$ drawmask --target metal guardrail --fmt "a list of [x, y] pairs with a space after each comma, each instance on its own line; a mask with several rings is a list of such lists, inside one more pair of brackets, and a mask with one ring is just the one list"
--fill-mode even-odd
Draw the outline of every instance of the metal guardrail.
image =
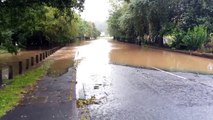
[[[49, 56], [51, 55], [59, 49], [61, 47], [55, 47], [55, 48], [48, 50], [44, 51], [33, 56], [29, 58], [23, 60], [10, 63], [10, 62], [2, 64], [0, 64], [0, 88], [3, 84], [3, 79], [9, 79], [7, 80], [13, 79], [15, 75], [20, 75], [27, 71], [28, 70], [32, 67], [36, 65], [44, 60]], [[14, 69], [15, 67], [16, 65], [16, 69]]]

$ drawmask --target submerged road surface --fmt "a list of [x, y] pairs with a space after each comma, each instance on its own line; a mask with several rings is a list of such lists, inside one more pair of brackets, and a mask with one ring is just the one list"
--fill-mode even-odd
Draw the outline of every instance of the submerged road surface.
[[[200, 58], [181, 54], [154, 50], [157, 54], [155, 56], [151, 56], [152, 50], [143, 49], [135, 46], [121, 43], [111, 42], [103, 39], [90, 42], [87, 44], [76, 48], [75, 60], [77, 61], [77, 98], [90, 98], [91, 96], [95, 96], [98, 104], [91, 105], [89, 106], [90, 114], [92, 120], [213, 120], [213, 77], [211, 69], [208, 68], [213, 62], [211, 59]], [[203, 75], [198, 73], [207, 73], [211, 75]], [[129, 47], [133, 50], [132, 52], [128, 51]], [[196, 72], [194, 73], [187, 73], [186, 71]], [[150, 54], [143, 52], [147, 50]], [[141, 66], [139, 67], [128, 67], [130, 66]], [[140, 67], [145, 67], [151, 69], [145, 69]], [[111, 63], [122, 64], [120, 65], [116, 65]], [[129, 66], [121, 66], [125, 64]], [[168, 70], [164, 72], [162, 69]], [[178, 71], [176, 72], [168, 72], [170, 71]], [[187, 61], [189, 65], [187, 67]]]

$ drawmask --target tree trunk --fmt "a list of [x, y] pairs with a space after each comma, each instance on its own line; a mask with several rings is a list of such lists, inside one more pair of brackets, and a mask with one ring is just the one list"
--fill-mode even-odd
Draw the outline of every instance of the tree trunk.
[[158, 40], [158, 45], [161, 47], [163, 47], [163, 36], [159, 35]]
[[152, 31], [153, 28], [151, 22], [149, 22], [149, 33], [148, 42], [151, 43], [152, 43], [153, 39], [153, 29]]

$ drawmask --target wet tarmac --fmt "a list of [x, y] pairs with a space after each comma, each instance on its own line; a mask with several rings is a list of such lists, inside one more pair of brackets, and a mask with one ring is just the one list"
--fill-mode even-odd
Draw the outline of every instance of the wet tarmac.
[[67, 46], [62, 48], [56, 52], [46, 59], [47, 60], [53, 61], [53, 62], [50, 68], [47, 72], [47, 75], [41, 79], [35, 87], [34, 89], [30, 90], [30, 92], [24, 96], [24, 98], [19, 105], [12, 110], [7, 113], [7, 115], [3, 116], [0, 120], [77, 120], [76, 103], [76, 94], [75, 90], [76, 80], [75, 76], [76, 72], [74, 66], [73, 68], [74, 46]]
[[109, 65], [109, 68], [104, 72], [108, 72], [108, 74], [102, 75], [91, 76], [89, 82], [84, 84], [85, 93], [86, 97], [96, 96], [97, 100], [99, 104], [91, 105], [89, 107], [91, 118], [91, 120], [213, 120], [213, 76], [200, 75], [189, 73], [171, 73], [182, 77], [180, 78], [160, 71], [143, 69], [124, 66], [113, 65]]
[[70, 68], [66, 74], [64, 74], [59, 77], [50, 77], [46, 76], [40, 81], [39, 82], [35, 89], [26, 95], [25, 96], [23, 101], [16, 107], [12, 110], [7, 113], [7, 115], [3, 116], [0, 120], [76, 120], [77, 118], [76, 108], [75, 87], [75, 74], [75, 69], [71, 68]]
[[[90, 111], [91, 120], [213, 120], [213, 75], [206, 75], [197, 73], [201, 69], [196, 69], [197, 72], [193, 73], [186, 73], [191, 69], [196, 68], [196, 65], [201, 66], [205, 69], [207, 74], [211, 74], [213, 72], [208, 69], [208, 64], [212, 63], [212, 59], [208, 59], [185, 55], [177, 53], [173, 53], [164, 51], [158, 51], [156, 58], [146, 56], [152, 56], [143, 52], [143, 48], [139, 48], [133, 45], [111, 42], [104, 40], [93, 41], [89, 44], [76, 48], [77, 50], [75, 59], [77, 63], [77, 98], [89, 99], [91, 96], [95, 96], [98, 104], [91, 105], [87, 106]], [[175, 63], [170, 65], [171, 70], [169, 69], [162, 70], [158, 63], [150, 63], [154, 61], [158, 62], [164, 59], [162, 55], [167, 56], [165, 63]], [[205, 63], [195, 62], [187, 67], [183, 66], [190, 61], [201, 61]], [[146, 61], [150, 61], [149, 66], [144, 66], [143, 57]], [[128, 51], [129, 47], [133, 49], [133, 52]], [[181, 62], [179, 56], [183, 57]], [[111, 63], [122, 64], [120, 65], [116, 65]], [[150, 68], [145, 70], [143, 67]], [[150, 48], [148, 53], [151, 53]], [[172, 56], [173, 59], [168, 59]], [[179, 63], [178, 66], [173, 66]], [[138, 66], [136, 67], [129, 67], [131, 66]], [[171, 72], [173, 71], [180, 71], [178, 72]], [[141, 56], [143, 53], [145, 56]], [[184, 57], [190, 60], [184, 59]], [[130, 55], [135, 53], [135, 55]], [[127, 65], [129, 66], [122, 66]]]

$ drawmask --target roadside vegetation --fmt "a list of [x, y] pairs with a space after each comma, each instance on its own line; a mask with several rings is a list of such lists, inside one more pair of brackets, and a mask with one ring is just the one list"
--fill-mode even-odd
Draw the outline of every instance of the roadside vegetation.
[[23, 98], [24, 94], [34, 89], [35, 86], [38, 80], [40, 80], [46, 73], [46, 72], [52, 63], [53, 62], [47, 61], [44, 64], [37, 68], [29, 71], [24, 74], [19, 76], [15, 76], [14, 79], [10, 80], [5, 80], [3, 85], [0, 90], [0, 117], [6, 114], [6, 112], [7, 112], [12, 109], [21, 102], [22, 98]]
[[95, 27], [94, 23], [88, 22], [84, 20], [78, 15], [78, 11], [82, 11], [84, 7], [83, 6], [84, 0], [53, 0], [55, 1], [47, 0], [33, 0], [35, 1], [27, 0], [20, 0], [16, 1], [12, 0], [1, 0], [0, 3], [0, 48], [16, 54], [18, 49], [30, 49], [47, 48], [72, 42], [77, 38], [82, 38], [80, 39], [95, 37], [99, 36], [100, 32]]
[[0, 54], [7, 53], [7, 51], [3, 49], [0, 49]]
[[[213, 24], [213, 18], [212, 20], [213, 12], [213, 0], [147, 0], [126, 0], [122, 1], [118, 0], [111, 0], [112, 6], [113, 6], [108, 21], [108, 30], [111, 35], [116, 39], [122, 41], [140, 44], [145, 43], [162, 47], [169, 47], [174, 49], [195, 50], [200, 50], [210, 48], [212, 48]], [[168, 36], [173, 39], [168, 39], [167, 35]]]

